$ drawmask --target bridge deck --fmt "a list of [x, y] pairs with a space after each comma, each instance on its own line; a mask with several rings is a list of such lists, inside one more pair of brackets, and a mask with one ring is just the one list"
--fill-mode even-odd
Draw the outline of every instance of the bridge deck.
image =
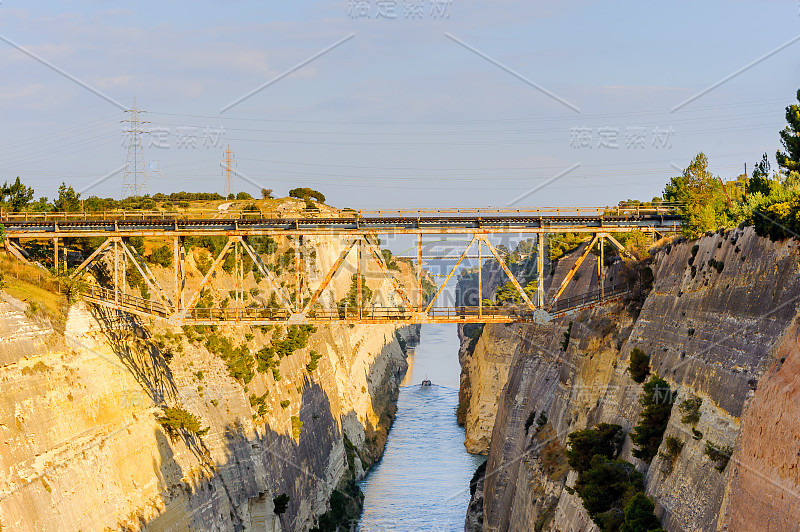
[[513, 233], [591, 232], [599, 230], [610, 232], [624, 232], [635, 228], [662, 231], [676, 231], [682, 219], [673, 210], [648, 211], [593, 212], [589, 214], [580, 211], [555, 213], [536, 211], [518, 211], [512, 214], [495, 211], [436, 215], [360, 216], [314, 216], [290, 218], [254, 213], [240, 212], [237, 216], [211, 217], [209, 213], [204, 213], [207, 217], [196, 218], [168, 213], [61, 213], [38, 216], [5, 214], [0, 217], [0, 221], [10, 238], [54, 238], [100, 236], [152, 236], [211, 235], [223, 234], [240, 236], [273, 234], [328, 235], [361, 233], [396, 234], [439, 234], [472, 232]]

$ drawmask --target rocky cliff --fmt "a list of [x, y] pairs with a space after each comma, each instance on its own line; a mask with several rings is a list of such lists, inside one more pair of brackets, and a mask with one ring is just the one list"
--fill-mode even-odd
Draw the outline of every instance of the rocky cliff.
[[[243, 361], [288, 333], [275, 328], [197, 327], [182, 330], [85, 307], [81, 302], [70, 307], [65, 327], [54, 327], [27, 303], [3, 294], [0, 311], [0, 530], [310, 530], [330, 507], [331, 496], [337, 490], [339, 507], [361, 504], [349, 481], [360, 476], [380, 456], [394, 415], [398, 383], [407, 366], [397, 336], [410, 343], [418, 332], [411, 328], [396, 331], [392, 325], [324, 327], [312, 333], [305, 346], [277, 359], [274, 372], [255, 372], [251, 379], [235, 378], [230, 360], [224, 360], [225, 345], [238, 346]], [[305, 241], [302, 246], [309, 275], [320, 277], [340, 252], [332, 241]], [[160, 421], [168, 408], [179, 408], [197, 417], [205, 430], [169, 432]], [[324, 299], [339, 301], [350, 287], [350, 278], [337, 278]], [[232, 279], [222, 274], [217, 281], [224, 294], [234, 285]], [[188, 258], [192, 284], [201, 278], [192, 256]], [[384, 282], [373, 276], [366, 281], [377, 294]], [[259, 286], [251, 273], [244, 289]]]
[[[773, 242], [756, 236], [750, 228], [742, 228], [705, 236], [698, 241], [667, 244], [654, 253], [651, 267], [654, 278], [652, 289], [643, 299], [624, 301], [573, 314], [544, 325], [486, 326], [475, 348], [475, 355], [504, 351], [509, 359], [507, 377], [502, 384], [469, 378], [470, 394], [480, 396], [478, 389], [503, 389], [498, 397], [486, 471], [467, 518], [468, 530], [597, 530], [576, 493], [563, 488], [575, 485], [576, 473], [566, 465], [564, 453], [568, 434], [603, 422], [620, 424], [627, 433], [639, 422], [641, 385], [634, 382], [627, 370], [634, 347], [650, 356], [650, 365], [676, 392], [675, 405], [690, 399], [698, 406], [695, 420], [685, 421], [685, 412], [674, 406], [664, 436], [679, 439], [683, 448], [670, 456], [663, 441], [651, 464], [633, 457], [631, 437], [626, 437], [619, 456], [643, 471], [645, 492], [656, 502], [656, 513], [666, 530], [795, 530], [798, 522], [798, 441], [800, 435], [794, 386], [798, 382], [797, 303], [800, 286], [797, 243], [791, 241]], [[565, 259], [555, 272], [555, 282], [571, 263]], [[627, 274], [610, 268], [609, 277]], [[582, 273], [579, 283], [593, 277]]]

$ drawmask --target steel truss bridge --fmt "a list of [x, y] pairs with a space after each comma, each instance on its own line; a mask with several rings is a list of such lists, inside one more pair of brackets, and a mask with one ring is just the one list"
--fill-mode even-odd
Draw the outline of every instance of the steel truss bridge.
[[[70, 274], [77, 278], [93, 265], [105, 261], [113, 271], [109, 287], [90, 282], [82, 292], [86, 302], [176, 325], [218, 325], [226, 322], [247, 325], [365, 323], [502, 323], [547, 321], [550, 317], [620, 298], [629, 290], [625, 285], [603, 286], [603, 251], [605, 241], [629, 255], [614, 234], [639, 231], [654, 237], [679, 230], [681, 219], [673, 206], [581, 209], [493, 210], [345, 211], [331, 215], [292, 217], [254, 211], [173, 213], [151, 212], [49, 213], [44, 215], [0, 213], [0, 223], [6, 228], [6, 250], [22, 262], [30, 259], [21, 244], [22, 240], [52, 241], [54, 269], [65, 264], [69, 239], [102, 237], [102, 243]], [[544, 279], [544, 235], [569, 232], [590, 234], [592, 238], [548, 302], [541, 281], [532, 300], [509, 269], [489, 237], [504, 234], [537, 235], [537, 279]], [[477, 306], [435, 306], [444, 289], [472, 248], [476, 247], [479, 267], [485, 259], [496, 259], [520, 296], [520, 305], [487, 306], [479, 296]], [[402, 286], [388, 267], [377, 244], [379, 235], [416, 235], [415, 287]], [[247, 239], [260, 236], [289, 237], [294, 247], [293, 296]], [[226, 243], [200, 282], [190, 293], [187, 287], [185, 238], [205, 236], [226, 237]], [[301, 240], [309, 236], [335, 240], [341, 249], [338, 258], [319, 280], [305, 274], [300, 251]], [[169, 286], [163, 286], [128, 239], [132, 237], [145, 237], [169, 244], [173, 255]], [[232, 304], [222, 309], [197, 305], [231, 252], [234, 256], [235, 297]], [[598, 291], [566, 299], [560, 299], [575, 273], [594, 247], [598, 246]], [[355, 307], [343, 309], [322, 304], [323, 295], [347, 262], [357, 287]], [[244, 305], [244, 257], [248, 257], [278, 302], [278, 307]], [[378, 306], [363, 301], [362, 275], [369, 264], [381, 276], [395, 304]], [[444, 258], [456, 261], [429, 302], [423, 302], [423, 263]], [[423, 238], [464, 235], [468, 241], [460, 256], [434, 257], [423, 255]], [[132, 295], [125, 285], [128, 262], [138, 271], [148, 288], [149, 298]], [[482, 294], [482, 271], [478, 266], [478, 294]], [[347, 258], [356, 253], [354, 268]]]

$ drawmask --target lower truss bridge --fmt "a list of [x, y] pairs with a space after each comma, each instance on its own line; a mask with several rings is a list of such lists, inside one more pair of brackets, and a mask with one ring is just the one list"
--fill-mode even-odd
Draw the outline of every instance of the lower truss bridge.
[[[66, 270], [79, 284], [84, 299], [89, 303], [179, 326], [186, 325], [368, 324], [485, 323], [545, 322], [553, 317], [623, 297], [630, 290], [627, 285], [604, 286], [604, 250], [607, 244], [630, 256], [615, 235], [639, 231], [652, 238], [679, 230], [681, 219], [670, 205], [651, 208], [513, 211], [408, 211], [348, 214], [338, 217], [281, 218], [272, 216], [204, 217], [153, 215], [138, 213], [50, 213], [42, 218], [3, 216], [0, 222], [6, 227], [6, 250], [20, 260], [32, 262], [31, 243], [52, 242], [52, 270]], [[535, 280], [543, 280], [546, 239], [562, 233], [585, 233], [589, 241], [551, 298], [546, 298], [541, 281], [523, 287], [509, 268], [508, 253], [491, 242], [500, 235], [514, 234], [532, 238], [529, 260], [535, 261]], [[477, 294], [483, 294], [483, 263], [495, 260], [515, 292], [518, 303], [495, 306], [478, 297], [475, 305], [441, 304], [443, 293], [450, 280], [469, 263], [477, 278]], [[594, 249], [597, 257], [597, 291], [567, 298], [561, 298], [578, 269]], [[379, 247], [382, 236], [416, 239], [415, 253], [393, 257]], [[430, 252], [433, 244], [457, 235], [462, 254]], [[431, 263], [446, 262], [442, 283], [432, 281]], [[214, 238], [213, 254], [201, 244]], [[161, 258], [155, 267], [152, 258], [157, 248]]]

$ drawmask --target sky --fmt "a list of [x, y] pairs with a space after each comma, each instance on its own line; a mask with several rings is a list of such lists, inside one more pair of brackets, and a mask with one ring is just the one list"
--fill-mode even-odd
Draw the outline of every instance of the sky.
[[142, 2], [95, 0], [1, 0], [0, 13], [0, 181], [19, 177], [40, 195], [52, 198], [63, 181], [86, 196], [121, 197], [128, 138], [123, 132], [135, 97], [143, 114], [143, 158], [148, 169], [148, 192], [224, 191], [223, 152], [229, 145], [237, 164], [233, 190], [258, 195], [262, 187], [282, 196], [297, 186], [321, 190], [333, 206], [363, 209], [483, 207], [516, 209], [612, 205], [627, 198], [649, 200], [700, 151], [705, 152], [716, 175], [732, 179], [767, 153], [774, 164], [785, 107], [795, 101], [800, 82], [800, 4], [786, 1], [573, 2], [400, 0], [259, 2], [246, 0]]

